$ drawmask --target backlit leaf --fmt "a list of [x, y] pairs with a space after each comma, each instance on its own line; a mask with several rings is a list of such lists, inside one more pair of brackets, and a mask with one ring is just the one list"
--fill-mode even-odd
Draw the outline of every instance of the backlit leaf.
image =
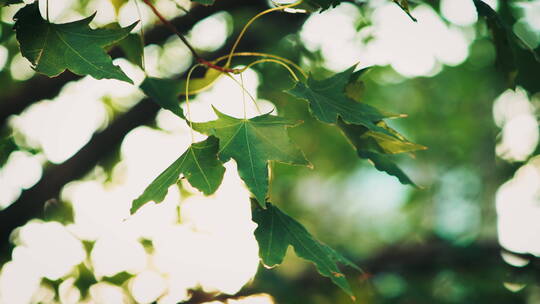
[[298, 8], [307, 10], [309, 12], [315, 12], [319, 11], [321, 12], [330, 8], [336, 7], [336, 6], [340, 4], [344, 0], [306, 0], [296, 7]]
[[268, 189], [268, 162], [272, 160], [290, 164], [303, 165], [309, 165], [303, 154], [289, 139], [286, 128], [294, 126], [299, 123], [284, 118], [266, 114], [249, 119], [238, 119], [222, 113], [214, 109], [219, 119], [203, 123], [193, 123], [193, 127], [196, 131], [219, 138], [219, 157], [224, 163], [232, 158], [236, 161], [240, 176], [263, 207], [265, 203]]
[[480, 0], [473, 0], [479, 16], [484, 18], [491, 33], [496, 52], [496, 64], [499, 70], [503, 73], [509, 87], [515, 89], [515, 79], [518, 73], [514, 51], [512, 46], [514, 38], [512, 33], [505, 25], [494, 10], [487, 4]]
[[409, 184], [415, 186], [414, 182], [394, 163], [389, 154], [394, 154], [410, 152], [427, 149], [424, 146], [412, 143], [408, 141], [396, 131], [387, 126], [383, 121], [378, 124], [396, 136], [389, 136], [384, 133], [376, 132], [369, 130], [363, 126], [350, 124], [340, 121], [338, 125], [355, 148], [359, 157], [370, 160], [379, 171], [385, 172], [393, 176], [397, 177], [402, 184]]
[[191, 185], [207, 195], [214, 193], [221, 183], [225, 169], [217, 157], [218, 147], [218, 140], [214, 137], [210, 136], [204, 141], [192, 144], [185, 153], [184, 153], [152, 182], [144, 191], [143, 194], [133, 201], [131, 209], [132, 214], [149, 201], [153, 201], [156, 203], [162, 202], [166, 195], [169, 187], [177, 182], [181, 174], [188, 180]]
[[[185, 118], [182, 110], [179, 105], [179, 95], [185, 95], [187, 82], [184, 80], [177, 80], [148, 77], [140, 85], [141, 90], [148, 96], [162, 107], [171, 111], [180, 117]], [[208, 69], [203, 78], [194, 78], [189, 81], [188, 95], [196, 94], [209, 88], [223, 73], [215, 69]]]
[[53, 77], [58, 75], [67, 69], [78, 75], [90, 75], [97, 79], [107, 78], [120, 80], [132, 83], [131, 79], [126, 76], [118, 66], [113, 65], [111, 57], [105, 52], [104, 48], [125, 38], [136, 24], [120, 29], [92, 29], [88, 26], [95, 15], [73, 22], [61, 24], [50, 23], [42, 18], [39, 12], [38, 3], [36, 2], [19, 10], [13, 18], [17, 21], [14, 26], [22, 55], [30, 61], [37, 72]]
[[263, 264], [268, 267], [273, 267], [282, 263], [289, 245], [293, 247], [297, 256], [314, 263], [317, 269], [321, 275], [328, 277], [338, 286], [350, 295], [353, 295], [352, 290], [345, 276], [338, 267], [337, 263], [339, 262], [359, 270], [358, 266], [353, 263], [331, 248], [315, 239], [305, 228], [305, 227], [270, 203], [267, 203], [265, 210], [253, 202], [252, 207], [252, 219], [258, 226], [254, 233], [259, 245], [259, 256]]
[[309, 76], [306, 84], [302, 82], [297, 82], [295, 86], [286, 92], [294, 96], [308, 101], [311, 113], [318, 119], [323, 122], [332, 124], [336, 124], [339, 117], [348, 123], [360, 124], [371, 130], [386, 133], [392, 136], [386, 129], [380, 127], [375, 123], [387, 117], [387, 116], [372, 106], [354, 100], [346, 94], [346, 88], [349, 84], [355, 68], [355, 66], [324, 80], [316, 80]]
[[163, 108], [169, 110], [178, 116], [183, 119], [185, 118], [183, 111], [180, 106], [179, 95], [182, 90], [182, 84], [177, 80], [157, 78], [150, 77], [146, 77], [139, 87], [140, 87], [143, 92], [155, 102]]

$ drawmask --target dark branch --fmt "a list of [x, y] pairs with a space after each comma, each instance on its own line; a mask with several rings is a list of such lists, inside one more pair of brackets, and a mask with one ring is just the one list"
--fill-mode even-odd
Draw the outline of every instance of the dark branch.
[[[44, 203], [48, 200], [57, 196], [65, 184], [81, 177], [92, 169], [98, 162], [114, 152], [126, 134], [136, 127], [152, 122], [159, 108], [149, 99], [145, 99], [114, 121], [109, 127], [100, 133], [94, 135], [92, 139], [77, 153], [67, 161], [59, 165], [49, 167], [39, 182], [32, 188], [23, 192], [18, 200], [0, 213], [0, 256], [6, 257], [9, 246], [9, 237], [14, 228], [25, 224], [30, 219], [42, 216]], [[288, 33], [299, 28], [305, 17], [301, 15], [289, 14], [275, 14], [270, 24], [287, 24], [287, 27], [274, 30], [282, 37]], [[250, 49], [258, 50], [267, 48], [275, 42], [252, 35], [245, 38], [244, 45]], [[232, 43], [228, 43], [224, 48], [208, 56], [214, 58], [228, 54]]]
[[[9, 116], [21, 113], [26, 108], [35, 102], [40, 100], [53, 98], [58, 94], [64, 85], [70, 81], [77, 80], [82, 77], [69, 72], [65, 72], [59, 76], [54, 78], [48, 78], [41, 75], [37, 75], [25, 82], [17, 84], [5, 92], [0, 93], [0, 128], [4, 126]], [[217, 1], [215, 5], [209, 7], [199, 6], [194, 8], [186, 15], [171, 20], [171, 24], [174, 25], [179, 32], [187, 32], [199, 21], [217, 12], [224, 10], [233, 11], [238, 9], [247, 7], [255, 10], [264, 8], [264, 1], [242, 0], [236, 0], [234, 1]], [[145, 33], [145, 44], [160, 44], [174, 34], [169, 29], [164, 26], [157, 26]], [[118, 48], [113, 48], [110, 53], [111, 57], [118, 58], [123, 56], [122, 51]]]

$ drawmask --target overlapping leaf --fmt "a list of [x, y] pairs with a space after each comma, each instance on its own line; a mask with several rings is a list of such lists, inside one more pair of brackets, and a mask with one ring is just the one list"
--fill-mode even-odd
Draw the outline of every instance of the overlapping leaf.
[[532, 94], [540, 92], [540, 83], [538, 79], [540, 76], [540, 48], [532, 49], [514, 33], [511, 27], [507, 26], [499, 16], [489, 5], [482, 1], [478, 0], [473, 0], [479, 16], [484, 18], [491, 34], [496, 53], [496, 66], [503, 75], [509, 88], [515, 89], [517, 85], [521, 86]]
[[314, 263], [321, 275], [328, 277], [337, 285], [350, 295], [352, 296], [353, 294], [347, 280], [338, 267], [337, 262], [359, 269], [356, 265], [328, 246], [318, 241], [298, 222], [268, 202], [266, 210], [252, 203], [252, 220], [259, 225], [254, 233], [259, 245], [259, 255], [263, 264], [269, 267], [274, 267], [282, 262], [286, 253], [288, 247], [292, 246], [298, 256]]
[[[305, 0], [299, 5], [295, 7], [298, 8], [303, 9], [309, 12], [322, 12], [328, 9], [335, 7], [344, 2], [347, 2], [344, 0]], [[418, 21], [411, 14], [409, 8], [408, 0], [391, 0], [395, 3], [414, 21]]]
[[305, 0], [297, 7], [303, 9], [304, 9], [310, 12], [315, 12], [319, 11], [321, 12], [330, 8], [335, 7], [340, 4], [344, 0]]
[[[184, 114], [179, 104], [179, 95], [186, 94], [186, 86], [188, 83], [184, 80], [176, 80], [150, 77], [146, 77], [140, 86], [141, 90], [149, 97], [163, 108], [171, 111], [181, 118], [185, 118]], [[222, 74], [222, 72], [215, 69], [208, 69], [204, 76], [205, 77], [192, 79], [189, 82], [188, 95], [196, 94], [210, 87]]]
[[157, 203], [161, 202], [165, 198], [168, 188], [177, 182], [181, 174], [187, 179], [192, 186], [200, 190], [206, 195], [214, 193], [221, 183], [225, 169], [217, 157], [218, 147], [218, 140], [214, 137], [210, 136], [204, 141], [192, 144], [184, 154], [183, 154], [151, 183], [145, 190], [142, 195], [133, 201], [131, 209], [131, 213], [135, 213], [138, 209], [148, 202], [153, 201]]
[[379, 171], [383, 171], [393, 176], [397, 177], [402, 184], [406, 184], [415, 185], [412, 181], [395, 163], [390, 157], [390, 154], [394, 154], [410, 152], [427, 149], [424, 146], [412, 143], [408, 141], [397, 132], [389, 127], [383, 121], [378, 124], [396, 136], [389, 136], [385, 133], [375, 132], [359, 125], [348, 124], [340, 120], [338, 125], [355, 148], [359, 157], [369, 159]]
[[104, 48], [125, 38], [136, 24], [120, 29], [92, 29], [88, 26], [94, 16], [70, 23], [58, 24], [51, 23], [43, 19], [40, 14], [37, 1], [19, 10], [15, 16], [16, 22], [14, 26], [22, 55], [32, 63], [35, 70], [50, 77], [56, 76], [67, 69], [78, 75], [90, 75], [97, 79], [107, 78], [120, 80], [132, 83], [130, 79], [126, 76], [118, 66], [113, 65], [111, 57], [105, 52]]
[[219, 157], [224, 163], [232, 158], [236, 161], [240, 177], [242, 178], [259, 203], [264, 207], [268, 189], [268, 162], [272, 160], [290, 164], [309, 165], [302, 152], [295, 147], [289, 139], [286, 128], [294, 126], [297, 122], [268, 114], [255, 117], [251, 119], [238, 119], [222, 113], [214, 109], [219, 119], [204, 123], [193, 123], [193, 128], [202, 133], [219, 137]]
[[355, 65], [345, 71], [323, 80], [318, 80], [308, 77], [306, 84], [302, 82], [297, 82], [295, 86], [286, 92], [294, 96], [308, 101], [311, 113], [318, 119], [323, 122], [332, 124], [336, 124], [339, 117], [348, 123], [363, 125], [371, 130], [393, 135], [386, 130], [374, 123], [388, 117], [372, 106], [351, 99], [346, 93], [346, 88], [354, 74]]
[[144, 54], [143, 53], [144, 47], [141, 41], [141, 36], [134, 34], [130, 34], [127, 36], [118, 43], [118, 46], [121, 48], [125, 55], [126, 59], [140, 67], [143, 68], [143, 58]]
[[512, 46], [514, 38], [512, 32], [508, 29], [506, 27], [495, 11], [486, 3], [480, 0], [473, 0], [479, 16], [485, 18], [488, 28], [490, 29], [496, 51], [496, 64], [497, 66], [505, 76], [508, 86], [515, 89], [515, 79], [517, 75], [517, 68], [514, 51]]
[[141, 83], [140, 87], [143, 92], [155, 102], [163, 108], [169, 110], [178, 116], [183, 119], [185, 118], [183, 111], [180, 106], [179, 100], [178, 96], [182, 90], [182, 86], [180, 82], [176, 80], [158, 78], [148, 77]]

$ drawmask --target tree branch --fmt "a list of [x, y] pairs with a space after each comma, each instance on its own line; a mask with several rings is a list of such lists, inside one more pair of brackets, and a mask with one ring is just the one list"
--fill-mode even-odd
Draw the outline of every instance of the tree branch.
[[[30, 189], [26, 190], [16, 202], [0, 212], [0, 257], [6, 257], [10, 247], [9, 237], [14, 228], [25, 224], [30, 219], [42, 216], [43, 205], [48, 200], [57, 196], [65, 184], [81, 177], [88, 172], [102, 159], [113, 153], [127, 133], [138, 126], [152, 122], [159, 108], [150, 99], [145, 99], [117, 119], [103, 131], [94, 135], [90, 141], [70, 159], [59, 165], [49, 167], [44, 174], [39, 182]], [[287, 27], [276, 28], [275, 32], [280, 33], [282, 38], [287, 33], [297, 30], [303, 22], [305, 16], [294, 14], [274, 14], [271, 24], [287, 24]], [[251, 49], [265, 49], [276, 42], [266, 39], [260, 39], [254, 35], [246, 37], [243, 43]], [[220, 50], [209, 55], [213, 58], [226, 55], [231, 46], [230, 42]], [[240, 2], [252, 0], [241, 0]]]
[[[58, 95], [63, 86], [68, 82], [80, 79], [82, 77], [67, 71], [57, 77], [51, 78], [38, 74], [29, 80], [15, 85], [4, 93], [0, 94], [0, 128], [4, 126], [9, 116], [21, 113], [26, 108], [35, 102], [45, 99], [51, 99]], [[178, 17], [170, 21], [176, 28], [180, 32], [187, 32], [199, 21], [217, 12], [225, 10], [229, 11], [247, 7], [255, 10], [259, 10], [265, 7], [265, 1], [241, 0], [233, 1], [218, 1], [212, 6], [207, 7], [203, 6], [198, 6], [194, 8], [186, 15]], [[161, 25], [153, 28], [145, 33], [145, 44], [161, 44], [167, 39], [174, 34], [169, 29]], [[111, 50], [110, 54], [112, 58], [118, 58], [123, 56], [122, 52], [117, 46]]]

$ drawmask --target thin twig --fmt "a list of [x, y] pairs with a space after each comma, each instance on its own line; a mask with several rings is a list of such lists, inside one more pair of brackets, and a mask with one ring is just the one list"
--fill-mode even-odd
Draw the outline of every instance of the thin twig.
[[165, 18], [164, 18], [154, 5], [149, 1], [151, 0], [141, 0], [150, 7], [155, 15], [159, 18], [162, 23], [178, 36], [181, 40], [188, 48], [195, 58], [196, 58], [198, 62], [201, 58], [195, 50], [187, 40], [176, 28], [176, 27]]

